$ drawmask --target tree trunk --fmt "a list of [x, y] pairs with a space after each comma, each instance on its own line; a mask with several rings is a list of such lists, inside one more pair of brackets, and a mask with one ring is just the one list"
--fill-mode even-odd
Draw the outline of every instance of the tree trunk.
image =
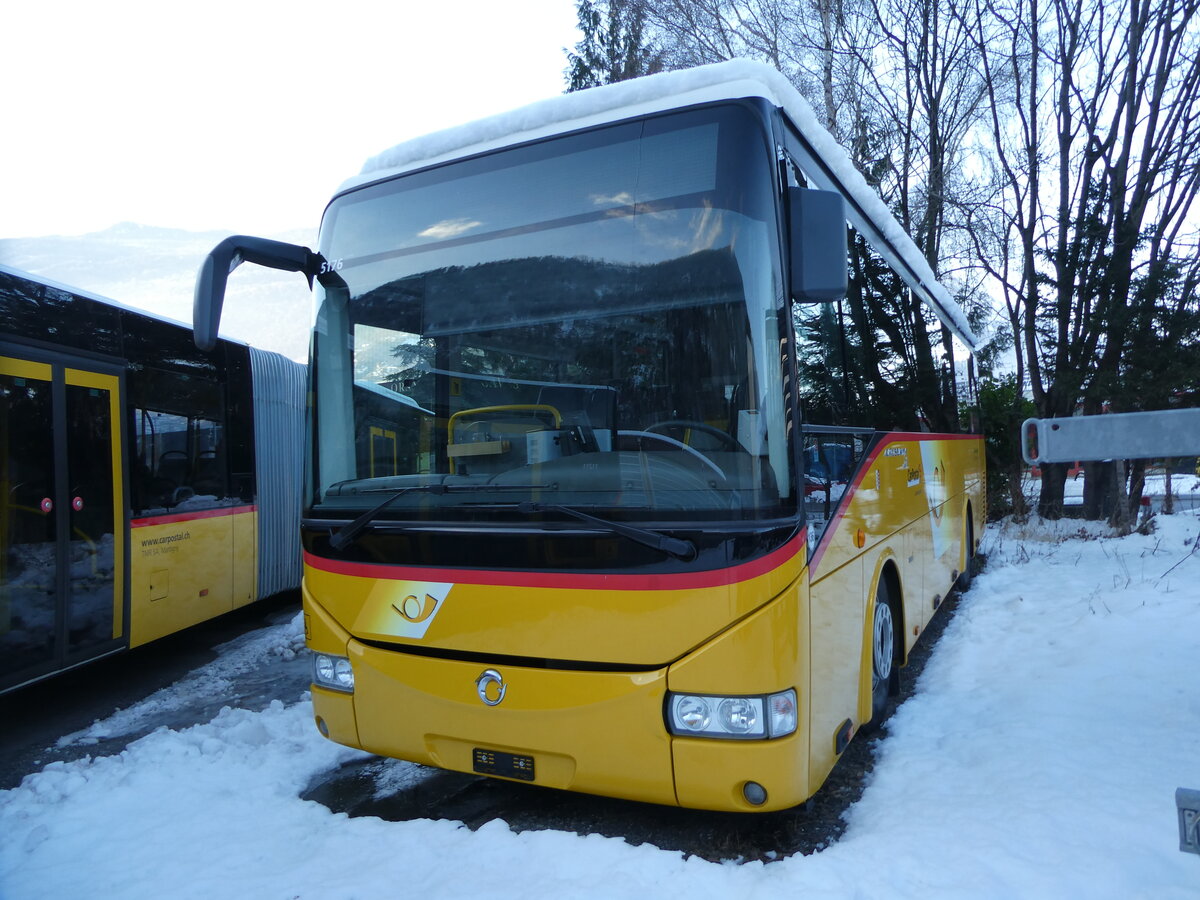
[[1112, 513], [1109, 519], [1109, 524], [1117, 531], [1118, 535], [1127, 535], [1132, 531], [1130, 511], [1126, 486], [1126, 460], [1114, 460], [1112, 464], [1115, 501]]
[[1114, 499], [1113, 462], [1090, 461], [1084, 463], [1084, 485], [1082, 515], [1087, 520], [1105, 520], [1113, 514]]
[[1063, 514], [1063, 500], [1067, 469], [1067, 463], [1047, 463], [1042, 466], [1041, 488], [1038, 506], [1038, 513], [1043, 519], [1054, 520], [1062, 519]]
[[1023, 483], [1024, 467], [1021, 460], [1017, 458], [1012, 460], [1007, 467], [1007, 476], [1013, 520], [1021, 524], [1027, 520], [1029, 512], [1028, 503], [1025, 496]]
[[1132, 518], [1137, 519], [1145, 490], [1145, 484], [1147, 461], [1141, 459], [1131, 461], [1129, 484], [1129, 508]]

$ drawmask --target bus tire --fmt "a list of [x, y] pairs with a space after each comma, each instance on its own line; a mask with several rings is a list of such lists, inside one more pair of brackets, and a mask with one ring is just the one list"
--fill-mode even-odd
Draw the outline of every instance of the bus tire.
[[878, 585], [874, 608], [872, 628], [872, 712], [870, 720], [864, 726], [864, 730], [873, 731], [880, 726], [886, 715], [889, 698], [893, 685], [897, 680], [897, 618], [886, 579], [881, 578]]
[[968, 514], [968, 518], [964, 526], [964, 567], [954, 585], [960, 595], [968, 591], [972, 583], [975, 564], [975, 552], [973, 534], [973, 526]]

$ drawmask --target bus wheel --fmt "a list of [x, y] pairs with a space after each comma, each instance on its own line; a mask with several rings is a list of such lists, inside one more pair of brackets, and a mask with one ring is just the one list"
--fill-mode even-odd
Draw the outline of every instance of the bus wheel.
[[965, 554], [964, 569], [959, 575], [954, 585], [960, 594], [965, 593], [971, 586], [975, 564], [975, 552], [973, 536], [973, 524], [968, 520], [964, 528], [964, 538]]
[[885, 715], [896, 663], [896, 621], [886, 581], [881, 578], [875, 602], [872, 632], [872, 715], [868, 725], [870, 730], [875, 730], [882, 722]]

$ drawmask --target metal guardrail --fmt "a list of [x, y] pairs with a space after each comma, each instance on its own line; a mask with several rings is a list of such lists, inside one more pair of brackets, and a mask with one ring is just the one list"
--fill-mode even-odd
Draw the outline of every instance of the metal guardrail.
[[1046, 419], [1028, 418], [1021, 426], [1022, 455], [1029, 465], [1048, 463], [1090, 461], [1116, 459], [1157, 459], [1200, 455], [1200, 408], [1094, 415]]

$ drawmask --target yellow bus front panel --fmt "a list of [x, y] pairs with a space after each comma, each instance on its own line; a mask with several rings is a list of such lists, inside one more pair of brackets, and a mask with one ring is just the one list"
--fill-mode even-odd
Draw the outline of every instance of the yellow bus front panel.
[[[692, 769], [679, 797], [674, 768], [696, 758], [695, 740], [671, 738], [664, 716], [669, 681], [678, 691], [764, 695], [789, 688], [807, 691], [807, 669], [800, 650], [804, 625], [801, 578], [805, 550], [802, 536], [741, 572], [749, 577], [736, 582], [737, 568], [703, 576], [715, 584], [688, 589], [571, 591], [561, 587], [514, 587], [358, 577], [322, 570], [322, 560], [306, 568], [304, 600], [309, 644], [315, 652], [349, 656], [354, 672], [353, 693], [313, 689], [314, 714], [323, 733], [337, 741], [376, 753], [452, 770], [516, 777], [479, 768], [477, 754], [497, 753], [531, 761], [534, 784], [659, 803], [722, 809], [749, 807], [711, 800], [714, 784], [732, 784], [747, 742], [705, 741], [730, 764], [722, 771]], [[755, 771], [773, 786], [771, 803], [792, 805], [806, 798], [805, 767], [796, 757], [806, 744], [793, 738], [775, 742], [775, 751], [753, 751], [775, 774], [757, 764]], [[448, 652], [439, 645], [457, 630], [462, 647], [485, 635], [510, 655], [574, 654], [550, 668], [489, 661], [489, 654]], [[662, 666], [633, 671], [629, 659], [666, 657]], [[639, 606], [649, 622], [637, 630], [619, 627], [624, 618], [635, 624]], [[590, 627], [568, 626], [572, 610], [585, 623], [594, 610], [597, 619]], [[695, 620], [711, 622], [706, 640], [695, 638]], [[606, 602], [615, 609], [606, 628], [598, 614]], [[548, 622], [563, 635], [558, 643], [547, 642]], [[342, 615], [355, 627], [342, 626]]]
[[[663, 725], [664, 670], [636, 673], [561, 671], [430, 658], [369, 647], [351, 639], [348, 652], [355, 671], [354, 701], [360, 746], [371, 752], [461, 772], [478, 771], [479, 754], [502, 754], [530, 761], [527, 780], [540, 785], [673, 805], [670, 741]], [[481, 699], [481, 691], [489, 690], [503, 701], [491, 707]]]
[[[677, 802], [684, 807], [717, 810], [763, 811], [789, 808], [805, 801], [814, 790], [808, 774], [808, 719], [812, 698], [808, 655], [804, 647], [808, 630], [808, 604], [804, 578], [800, 579], [769, 604], [669, 668], [668, 685], [673, 693], [721, 696], [766, 695], [789, 689], [796, 690], [798, 730], [789, 736], [765, 740], [722, 739], [674, 736], [672, 744]], [[762, 786], [766, 793], [766, 802], [750, 803], [743, 792], [748, 781]]]
[[657, 669], [677, 660], [776, 596], [798, 578], [804, 561], [804, 541], [799, 535], [774, 552], [749, 563], [715, 571], [656, 576], [505, 572], [439, 569], [338, 562], [306, 553], [304, 582], [309, 592], [350, 635], [368, 642], [416, 646], [461, 654], [469, 653], [550, 659], [569, 669], [571, 661]]
[[[675, 737], [673, 749], [676, 771], [678, 802], [682, 807], [720, 811], [747, 812], [765, 812], [791, 808], [807, 800], [812, 793], [805, 766], [807, 735], [798, 732], [785, 738], [770, 740], [744, 741]], [[744, 794], [747, 783], [761, 785], [767, 797], [764, 803], [750, 803]]]
[[[355, 715], [353, 695], [342, 691], [331, 690], [312, 684], [312, 700], [315, 722], [320, 733], [331, 740], [344, 745], [354, 747], [360, 746]], [[346, 655], [350, 635], [339, 626], [329, 613], [318, 604], [313, 602], [306, 585], [302, 585], [302, 594], [304, 629], [307, 646], [316, 654]]]

